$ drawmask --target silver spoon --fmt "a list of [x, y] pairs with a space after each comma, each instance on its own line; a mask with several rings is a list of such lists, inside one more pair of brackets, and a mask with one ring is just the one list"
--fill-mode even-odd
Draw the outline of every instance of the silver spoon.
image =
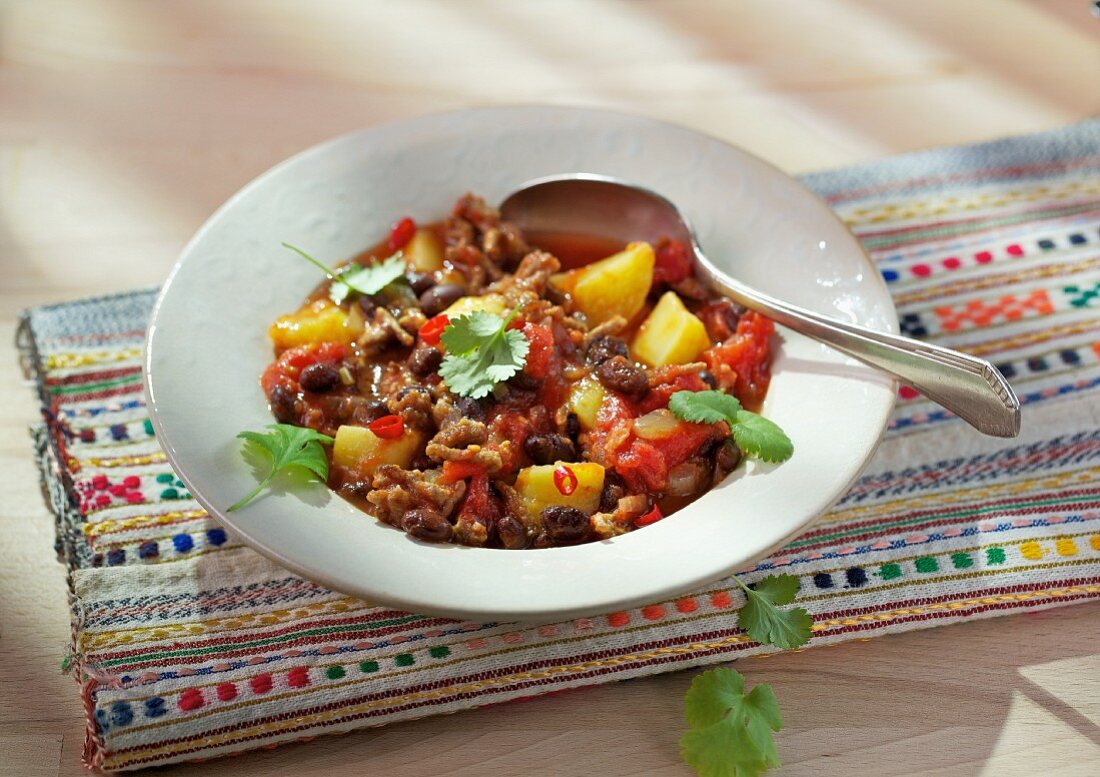
[[531, 180], [506, 198], [501, 206], [502, 217], [525, 230], [596, 235], [627, 240], [655, 240], [663, 234], [693, 247], [697, 277], [744, 307], [766, 314], [772, 320], [896, 377], [989, 436], [1017, 437], [1020, 427], [1020, 403], [1009, 383], [988, 361], [953, 350], [896, 335], [882, 333], [836, 320], [782, 301], [751, 288], [717, 269], [704, 255], [686, 218], [673, 204], [659, 194], [614, 178], [585, 174], [572, 174]]

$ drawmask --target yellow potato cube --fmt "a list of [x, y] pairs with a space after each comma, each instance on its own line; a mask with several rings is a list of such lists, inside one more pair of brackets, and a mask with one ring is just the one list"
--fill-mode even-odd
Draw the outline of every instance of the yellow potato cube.
[[575, 271], [571, 292], [575, 304], [586, 316], [592, 325], [601, 323], [617, 315], [621, 315], [629, 321], [642, 310], [652, 282], [655, 257], [652, 247], [648, 243], [636, 242], [628, 245], [623, 251]]
[[572, 385], [567, 403], [570, 410], [576, 414], [583, 429], [590, 430], [595, 427], [597, 415], [603, 402], [605, 390], [601, 383], [595, 378], [588, 376]]
[[[597, 510], [603, 486], [605, 470], [602, 465], [589, 462], [558, 462], [551, 465], [539, 465], [527, 467], [519, 471], [514, 485], [531, 519], [538, 520], [543, 508], [556, 505], [574, 507], [590, 514]], [[576, 478], [576, 485], [570, 494], [562, 493], [555, 481], [555, 470], [559, 467], [567, 467]], [[564, 482], [566, 490], [573, 484], [568, 477]]]
[[669, 291], [664, 294], [639, 328], [632, 344], [633, 353], [640, 360], [653, 367], [658, 367], [673, 364], [684, 364], [696, 360], [704, 350], [711, 345], [705, 326], [701, 320], [688, 311], [675, 292]]
[[343, 425], [338, 428], [334, 441], [332, 463], [361, 478], [370, 478], [377, 467], [383, 464], [392, 464], [408, 468], [412, 459], [424, 442], [423, 436], [420, 432], [407, 428], [400, 437], [393, 439], [384, 439], [379, 437], [366, 427]]
[[323, 298], [307, 304], [295, 313], [279, 317], [269, 329], [269, 334], [277, 349], [284, 350], [291, 347], [321, 342], [337, 342], [350, 343], [355, 337], [355, 332], [350, 325], [347, 312], [327, 299]]
[[481, 296], [470, 296], [462, 297], [457, 300], [442, 313], [452, 319], [478, 311], [482, 311], [499, 315], [504, 315], [507, 311], [507, 304], [503, 296], [496, 294], [488, 294]]
[[429, 272], [442, 269], [443, 265], [443, 246], [432, 230], [425, 229], [418, 229], [403, 249], [404, 257], [411, 268], [419, 272]]

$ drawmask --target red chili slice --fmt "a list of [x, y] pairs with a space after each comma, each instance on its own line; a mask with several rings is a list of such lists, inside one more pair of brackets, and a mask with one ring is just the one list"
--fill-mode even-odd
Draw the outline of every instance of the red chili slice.
[[396, 223], [392, 228], [389, 238], [389, 244], [390, 250], [395, 252], [402, 249], [411, 240], [415, 233], [416, 229], [416, 224], [411, 218], [405, 217]]
[[634, 523], [635, 527], [639, 528], [653, 524], [660, 520], [664, 517], [660, 510], [657, 506], [654, 506], [652, 510], [636, 519]]
[[449, 317], [444, 314], [440, 314], [430, 319], [420, 328], [419, 333], [420, 338], [427, 344], [431, 346], [437, 346], [440, 342], [441, 335], [446, 328], [451, 323]]
[[568, 496], [575, 492], [578, 485], [578, 478], [571, 468], [564, 465], [560, 465], [553, 471], [553, 479], [555, 486], [559, 492], [566, 496]]
[[377, 419], [369, 424], [368, 427], [377, 437], [384, 439], [395, 439], [401, 436], [404, 431], [404, 422], [401, 416], [390, 414]]

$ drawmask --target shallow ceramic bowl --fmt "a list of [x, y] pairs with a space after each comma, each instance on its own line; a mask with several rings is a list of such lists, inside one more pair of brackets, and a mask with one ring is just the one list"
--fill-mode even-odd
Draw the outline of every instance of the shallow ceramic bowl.
[[706, 254], [731, 273], [766, 292], [823, 313], [885, 331], [897, 331], [896, 315], [885, 286], [851, 234], [821, 201], [789, 177], [744, 151], [685, 128], [608, 112], [567, 108], [530, 107], [468, 110], [375, 127], [322, 144], [281, 163], [245, 187], [211, 217], [186, 247], [157, 300], [147, 340], [146, 387], [153, 424], [172, 465], [198, 501], [246, 543], [299, 574], [344, 592], [406, 610], [476, 619], [555, 620], [656, 601], [716, 580], [781, 546], [839, 498], [865, 465], [883, 433], [895, 397], [892, 381], [802, 336], [783, 330], [764, 412], [788, 432], [796, 447], [792, 459], [775, 467], [751, 462], [687, 508], [650, 527], [607, 541], [566, 548], [512, 551], [420, 543], [364, 514], [318, 484], [264, 496], [239, 513], [224, 510], [256, 484], [234, 434], [273, 422], [257, 379], [273, 355], [266, 328], [277, 315], [293, 310], [320, 279], [315, 269], [279, 245], [285, 240], [335, 263], [380, 240], [394, 219], [407, 214], [424, 223], [441, 219], [459, 195], [471, 190], [496, 203], [529, 178], [575, 171], [612, 175], [652, 188], [674, 201], [691, 218]]

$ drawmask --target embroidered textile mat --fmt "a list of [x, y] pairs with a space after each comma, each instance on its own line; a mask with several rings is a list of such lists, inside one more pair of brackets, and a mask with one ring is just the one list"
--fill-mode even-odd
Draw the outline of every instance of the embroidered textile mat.
[[[763, 651], [734, 626], [741, 595], [728, 580], [671, 601], [531, 628], [499, 623], [458, 622], [377, 608], [298, 578], [245, 547], [205, 514], [168, 467], [147, 420], [141, 386], [140, 349], [154, 292], [147, 291], [35, 309], [26, 313], [19, 335], [26, 362], [38, 379], [46, 422], [34, 431], [45, 489], [57, 517], [58, 552], [70, 570], [73, 637], [71, 672], [80, 681], [89, 724], [85, 762], [103, 770], [120, 770], [221, 755], [296, 739], [446, 712], [562, 689], [702, 665]], [[983, 355], [999, 366], [1025, 402], [1023, 434], [1015, 441], [986, 439], [904, 388], [887, 437], [871, 466], [839, 504], [781, 552], [744, 573], [749, 582], [777, 569], [800, 576], [799, 603], [811, 612], [818, 644], [1100, 598], [1100, 135], [1100, 120], [1051, 133], [910, 155], [804, 178], [852, 228], [877, 263], [896, 299], [904, 333]]]

